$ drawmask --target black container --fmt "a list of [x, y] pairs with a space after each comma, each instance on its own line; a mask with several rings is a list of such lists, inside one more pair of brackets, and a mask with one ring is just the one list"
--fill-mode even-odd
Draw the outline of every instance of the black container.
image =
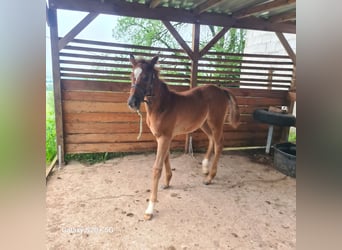
[[292, 177], [296, 177], [296, 145], [292, 143], [288, 142], [284, 143], [276, 144], [274, 146], [274, 167], [278, 170], [284, 174]]

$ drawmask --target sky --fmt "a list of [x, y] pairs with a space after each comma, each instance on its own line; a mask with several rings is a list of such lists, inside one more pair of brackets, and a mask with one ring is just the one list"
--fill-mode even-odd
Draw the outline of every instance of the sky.
[[[110, 42], [116, 42], [112, 35], [112, 29], [115, 27], [118, 16], [108, 15], [101, 14], [94, 19], [77, 37], [82, 39], [95, 40]], [[65, 35], [80, 21], [89, 13], [83, 12], [70, 11], [62, 10], [57, 10], [58, 26], [58, 33], [60, 37]], [[46, 79], [48, 80], [52, 79], [52, 71], [51, 54], [50, 35], [50, 31], [48, 26], [46, 23]]]

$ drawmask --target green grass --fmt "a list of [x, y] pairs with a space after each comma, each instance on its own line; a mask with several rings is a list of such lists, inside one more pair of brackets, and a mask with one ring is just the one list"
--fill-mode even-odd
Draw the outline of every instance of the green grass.
[[48, 164], [52, 161], [55, 156], [57, 152], [56, 139], [55, 116], [54, 107], [54, 103], [53, 92], [51, 91], [46, 91], [46, 163]]
[[290, 131], [289, 134], [288, 141], [291, 142], [296, 143], [296, 132], [294, 131]]
[[131, 153], [116, 153], [114, 152], [110, 153], [106, 152], [108, 153], [89, 153], [71, 154], [67, 154], [65, 157], [65, 161], [68, 162], [73, 160], [89, 164], [93, 164], [106, 161], [107, 160], [114, 158], [122, 157], [126, 155], [133, 154]]

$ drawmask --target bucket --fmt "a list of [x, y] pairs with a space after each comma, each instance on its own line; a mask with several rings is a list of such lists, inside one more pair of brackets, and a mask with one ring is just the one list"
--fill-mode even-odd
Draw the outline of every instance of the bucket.
[[274, 146], [274, 167], [279, 171], [286, 175], [293, 177], [296, 177], [296, 145], [292, 143], [288, 142], [284, 143], [276, 144]]

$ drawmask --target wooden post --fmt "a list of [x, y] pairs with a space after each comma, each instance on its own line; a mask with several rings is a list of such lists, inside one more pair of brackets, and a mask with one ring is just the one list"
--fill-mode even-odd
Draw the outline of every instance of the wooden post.
[[57, 13], [56, 9], [50, 7], [48, 10], [48, 16], [50, 28], [51, 51], [52, 55], [53, 79], [54, 98], [55, 110], [56, 133], [57, 149], [59, 144], [61, 147], [61, 154], [62, 164], [64, 164], [64, 142], [63, 119], [62, 104], [61, 85], [60, 76], [59, 53], [59, 49], [58, 45], [59, 41], [58, 34]]
[[[293, 75], [291, 84], [290, 89], [290, 91], [294, 91], [292, 90], [295, 89], [296, 79], [295, 73], [296, 69], [296, 55], [289, 44], [282, 32], [275, 32], [278, 38], [286, 51], [291, 59], [293, 63]], [[288, 141], [289, 132], [290, 128], [288, 127], [282, 129], [281, 140], [282, 141]], [[287, 101], [288, 111], [289, 114], [292, 114], [294, 106], [294, 101], [289, 98]]]
[[[193, 56], [191, 64], [191, 73], [190, 84], [190, 88], [196, 87], [197, 86], [198, 68], [198, 61], [200, 57], [199, 48], [200, 28], [200, 24], [193, 24], [192, 37], [192, 48]], [[185, 153], [189, 153], [189, 148], [190, 134], [186, 134], [185, 147]]]
[[199, 45], [200, 29], [200, 25], [198, 24], [193, 24], [192, 38], [192, 42], [193, 58], [191, 66], [191, 82], [190, 87], [192, 88], [196, 86], [197, 86], [197, 82], [198, 66], [198, 61], [200, 56], [199, 53]]

